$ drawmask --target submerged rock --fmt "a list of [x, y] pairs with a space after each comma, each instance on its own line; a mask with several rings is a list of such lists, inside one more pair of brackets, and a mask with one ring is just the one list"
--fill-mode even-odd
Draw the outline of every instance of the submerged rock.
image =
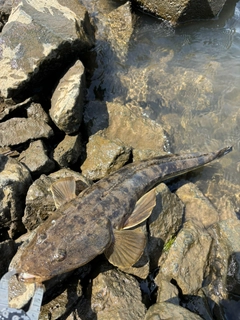
[[120, 140], [110, 140], [99, 134], [94, 134], [96, 135], [91, 136], [87, 145], [87, 158], [81, 167], [82, 173], [88, 178], [92, 180], [100, 179], [122, 167], [129, 159], [131, 150], [131, 148], [124, 146]]
[[20, 2], [14, 2], [12, 12], [7, 23], [3, 28], [0, 40], [0, 50], [1, 54], [0, 67], [1, 95], [6, 98], [18, 95], [22, 99], [31, 95], [36, 90], [44, 86], [59, 73], [60, 68], [62, 71], [63, 66], [76, 59], [80, 52], [90, 48], [94, 43], [94, 35], [86, 9], [77, 2], [79, 1], [71, 0], [66, 3], [61, 1], [55, 0], [50, 3], [41, 0], [28, 2], [24, 0]]
[[196, 1], [174, 0], [170, 1], [166, 0], [162, 1], [154, 0], [132, 0], [132, 2], [137, 3], [142, 8], [150, 13], [158, 16], [159, 17], [169, 21], [174, 24], [194, 20], [214, 18], [221, 10], [225, 4], [226, 0], [219, 0], [221, 1], [216, 0]]
[[79, 128], [81, 123], [82, 118], [83, 100], [83, 90], [85, 87], [85, 81], [84, 68], [82, 63], [78, 60], [67, 72], [60, 81], [58, 85], [53, 94], [51, 101], [51, 107], [49, 111], [50, 115], [52, 119], [59, 129], [63, 131], [67, 134], [71, 134], [76, 132]]

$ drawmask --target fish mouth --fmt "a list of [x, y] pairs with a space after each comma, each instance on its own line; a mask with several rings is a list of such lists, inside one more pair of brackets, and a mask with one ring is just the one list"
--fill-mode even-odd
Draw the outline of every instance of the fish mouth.
[[25, 272], [22, 272], [18, 274], [18, 280], [22, 282], [29, 283], [34, 283], [32, 282], [37, 283], [35, 282], [40, 283], [42, 282], [42, 281], [41, 277]]

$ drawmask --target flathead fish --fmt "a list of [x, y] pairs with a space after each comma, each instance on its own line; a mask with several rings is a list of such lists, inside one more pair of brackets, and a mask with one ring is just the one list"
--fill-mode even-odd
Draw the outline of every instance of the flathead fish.
[[129, 164], [99, 181], [86, 189], [76, 197], [75, 192], [75, 180], [70, 178], [60, 179], [51, 186], [57, 209], [38, 229], [34, 237], [23, 251], [17, 270], [22, 281], [43, 282], [55, 276], [75, 269], [89, 262], [102, 252], [112, 264], [119, 267], [129, 267], [135, 264], [141, 256], [146, 244], [145, 235], [141, 232], [129, 229], [139, 224], [148, 218], [155, 204], [155, 192], [153, 188], [162, 181], [200, 167], [229, 153], [233, 147], [227, 147], [216, 152], [201, 154], [171, 155]]

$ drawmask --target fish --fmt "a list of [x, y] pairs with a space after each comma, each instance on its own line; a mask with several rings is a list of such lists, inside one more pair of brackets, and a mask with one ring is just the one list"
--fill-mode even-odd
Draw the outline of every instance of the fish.
[[126, 165], [87, 188], [76, 197], [75, 190], [75, 180], [70, 177], [60, 179], [52, 184], [51, 189], [56, 206], [56, 211], [42, 224], [38, 228], [35, 235], [23, 249], [16, 269], [21, 281], [41, 283], [58, 275], [68, 272], [86, 264], [100, 254], [104, 253], [109, 262], [115, 266], [122, 268], [133, 266], [140, 258], [146, 245], [146, 237], [145, 233], [132, 228], [139, 225], [149, 217], [156, 203], [156, 199], [154, 187], [164, 181], [200, 167], [231, 152], [233, 147], [226, 147], [218, 151], [203, 154], [199, 153], [194, 153], [179, 155], [170, 155], [153, 158]]

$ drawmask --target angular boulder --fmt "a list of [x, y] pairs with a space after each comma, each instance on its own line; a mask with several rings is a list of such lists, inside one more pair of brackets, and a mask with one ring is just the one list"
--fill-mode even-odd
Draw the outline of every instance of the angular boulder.
[[132, 0], [132, 2], [136, 3], [147, 11], [159, 17], [169, 21], [173, 24], [180, 23], [193, 20], [205, 19], [214, 18], [221, 10], [225, 4], [226, 0], [207, 0], [203, 1], [185, 0], [171, 0], [173, 1], [165, 0], [161, 1], [157, 0]]
[[30, 1], [24, 0], [20, 2], [14, 2], [12, 12], [7, 23], [4, 27], [0, 39], [0, 71], [1, 95], [5, 98], [16, 96], [21, 100], [33, 94], [37, 87], [38, 92], [45, 85], [51, 85], [56, 77], [63, 69], [64, 65], [68, 65], [77, 58], [80, 53], [94, 45], [94, 35], [86, 9], [76, 0], [71, 0], [67, 2], [60, 0], [56, 0], [49, 2], [41, 0], [36, 0]]

